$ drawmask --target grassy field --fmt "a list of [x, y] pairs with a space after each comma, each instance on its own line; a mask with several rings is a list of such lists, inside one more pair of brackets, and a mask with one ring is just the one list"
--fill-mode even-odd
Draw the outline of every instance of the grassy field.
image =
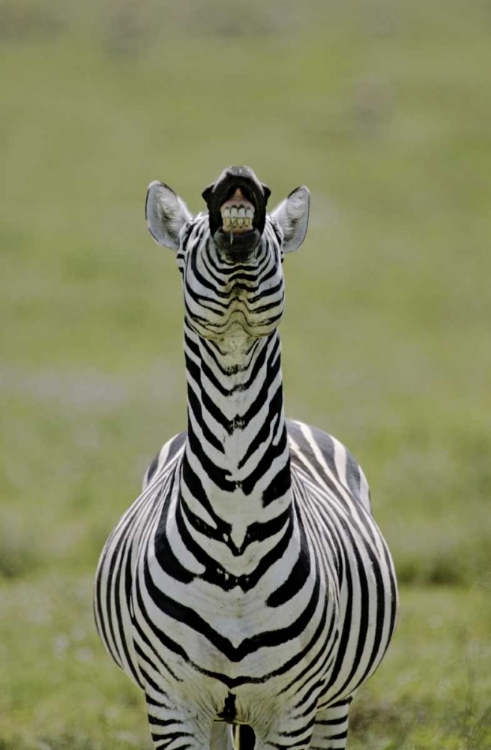
[[2, 322], [0, 348], [0, 750], [119, 750], [150, 747], [141, 697], [104, 654], [91, 623], [91, 584], [100, 549], [116, 521], [137, 494], [143, 471], [162, 442], [185, 425], [180, 281], [172, 253], [153, 245], [144, 224], [143, 203], [147, 183], [158, 177], [173, 186], [196, 212], [202, 208], [200, 192], [228, 164], [249, 164], [273, 190], [272, 205], [299, 183], [312, 188], [312, 220], [306, 245], [286, 262], [288, 301], [282, 332], [287, 414], [327, 429], [348, 445], [368, 474], [376, 517], [392, 549], [401, 585], [401, 620], [395, 643], [377, 675], [360, 693], [353, 710], [351, 750], [485, 750], [491, 746], [491, 341], [488, 331], [491, 314], [491, 140], [491, 13], [485, 0], [370, 0], [246, 3], [137, 0], [73, 1], [0, 0], [0, 314]]

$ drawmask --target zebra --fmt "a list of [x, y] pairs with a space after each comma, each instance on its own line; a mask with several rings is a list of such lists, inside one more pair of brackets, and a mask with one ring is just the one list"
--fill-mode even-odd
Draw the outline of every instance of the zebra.
[[184, 347], [187, 384], [187, 428], [164, 445], [146, 472], [142, 493], [123, 516], [106, 543], [100, 559], [95, 582], [94, 607], [97, 630], [111, 658], [144, 691], [150, 733], [156, 750], [229, 750], [235, 746], [271, 750], [341, 750], [346, 747], [349, 709], [355, 690], [375, 672], [391, 640], [397, 620], [397, 586], [390, 552], [372, 516], [367, 478], [353, 457], [338, 440], [317, 428], [284, 417], [279, 325], [284, 309], [283, 257], [303, 244], [308, 224], [310, 195], [306, 186], [298, 187], [269, 214], [266, 210], [270, 191], [249, 167], [229, 167], [202, 193], [207, 209], [194, 217], [180, 197], [163, 182], [151, 182], [146, 196], [147, 227], [156, 242], [175, 251], [182, 279], [184, 303]]

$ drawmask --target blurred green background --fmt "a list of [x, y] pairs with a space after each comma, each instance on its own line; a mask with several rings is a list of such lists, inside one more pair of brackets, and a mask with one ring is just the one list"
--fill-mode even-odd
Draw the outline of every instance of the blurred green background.
[[490, 238], [491, 222], [491, 7], [486, 0], [250, 0], [246, 3], [180, 0], [0, 0], [0, 313], [1, 317], [0, 402], [0, 750], [118, 750], [150, 747], [142, 698], [102, 651], [92, 624], [91, 587], [98, 556], [110, 530], [138, 492], [143, 471], [161, 444], [186, 424], [180, 281], [172, 253], [153, 244], [144, 224], [143, 205], [147, 183], [160, 178], [176, 189], [195, 212], [204, 208], [199, 193], [228, 164], [248, 164], [273, 190], [271, 206], [300, 183], [312, 191], [311, 226], [303, 249], [286, 259], [287, 311], [282, 327], [287, 415], [322, 426], [345, 442], [363, 466], [370, 482], [375, 515], [391, 547], [402, 587], [399, 631], [385, 663], [354, 704], [350, 747], [354, 750], [484, 750], [491, 747], [491, 340]]

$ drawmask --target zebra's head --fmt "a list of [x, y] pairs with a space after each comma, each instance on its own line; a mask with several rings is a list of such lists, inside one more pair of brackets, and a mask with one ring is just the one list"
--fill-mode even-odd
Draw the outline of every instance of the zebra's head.
[[270, 334], [278, 325], [282, 315], [284, 300], [284, 282], [282, 264], [284, 254], [295, 250], [302, 244], [307, 230], [309, 211], [309, 190], [305, 187], [296, 188], [270, 215], [266, 209], [270, 191], [248, 167], [229, 167], [223, 171], [218, 180], [207, 187], [202, 194], [208, 209], [194, 217], [179, 196], [165, 184], [155, 181], [147, 188], [146, 215], [149, 231], [157, 242], [176, 251], [178, 263], [183, 279], [186, 320], [197, 333], [207, 338], [222, 338], [230, 332], [242, 329], [247, 336], [256, 338]]

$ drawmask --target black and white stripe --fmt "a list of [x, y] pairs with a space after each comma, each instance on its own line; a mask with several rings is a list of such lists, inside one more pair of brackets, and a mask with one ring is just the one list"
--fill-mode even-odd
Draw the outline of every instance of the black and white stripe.
[[113, 660], [145, 691], [150, 729], [156, 748], [174, 749], [232, 747], [231, 725], [249, 725], [254, 730], [257, 748], [330, 750], [346, 748], [349, 704], [355, 691], [376, 670], [394, 633], [397, 603], [396, 583], [389, 552], [371, 514], [368, 486], [361, 468], [342, 444], [322, 431], [284, 418], [280, 342], [277, 328], [284, 306], [283, 253], [300, 245], [306, 230], [308, 191], [295, 191], [267, 220], [252, 254], [222, 252], [210, 232], [208, 212], [192, 218], [181, 200], [167, 187], [153, 182], [146, 212], [155, 239], [174, 248], [183, 278], [188, 421], [187, 430], [166, 443], [146, 473], [143, 491], [112, 533], [101, 556], [95, 587], [95, 614], [98, 631]]

